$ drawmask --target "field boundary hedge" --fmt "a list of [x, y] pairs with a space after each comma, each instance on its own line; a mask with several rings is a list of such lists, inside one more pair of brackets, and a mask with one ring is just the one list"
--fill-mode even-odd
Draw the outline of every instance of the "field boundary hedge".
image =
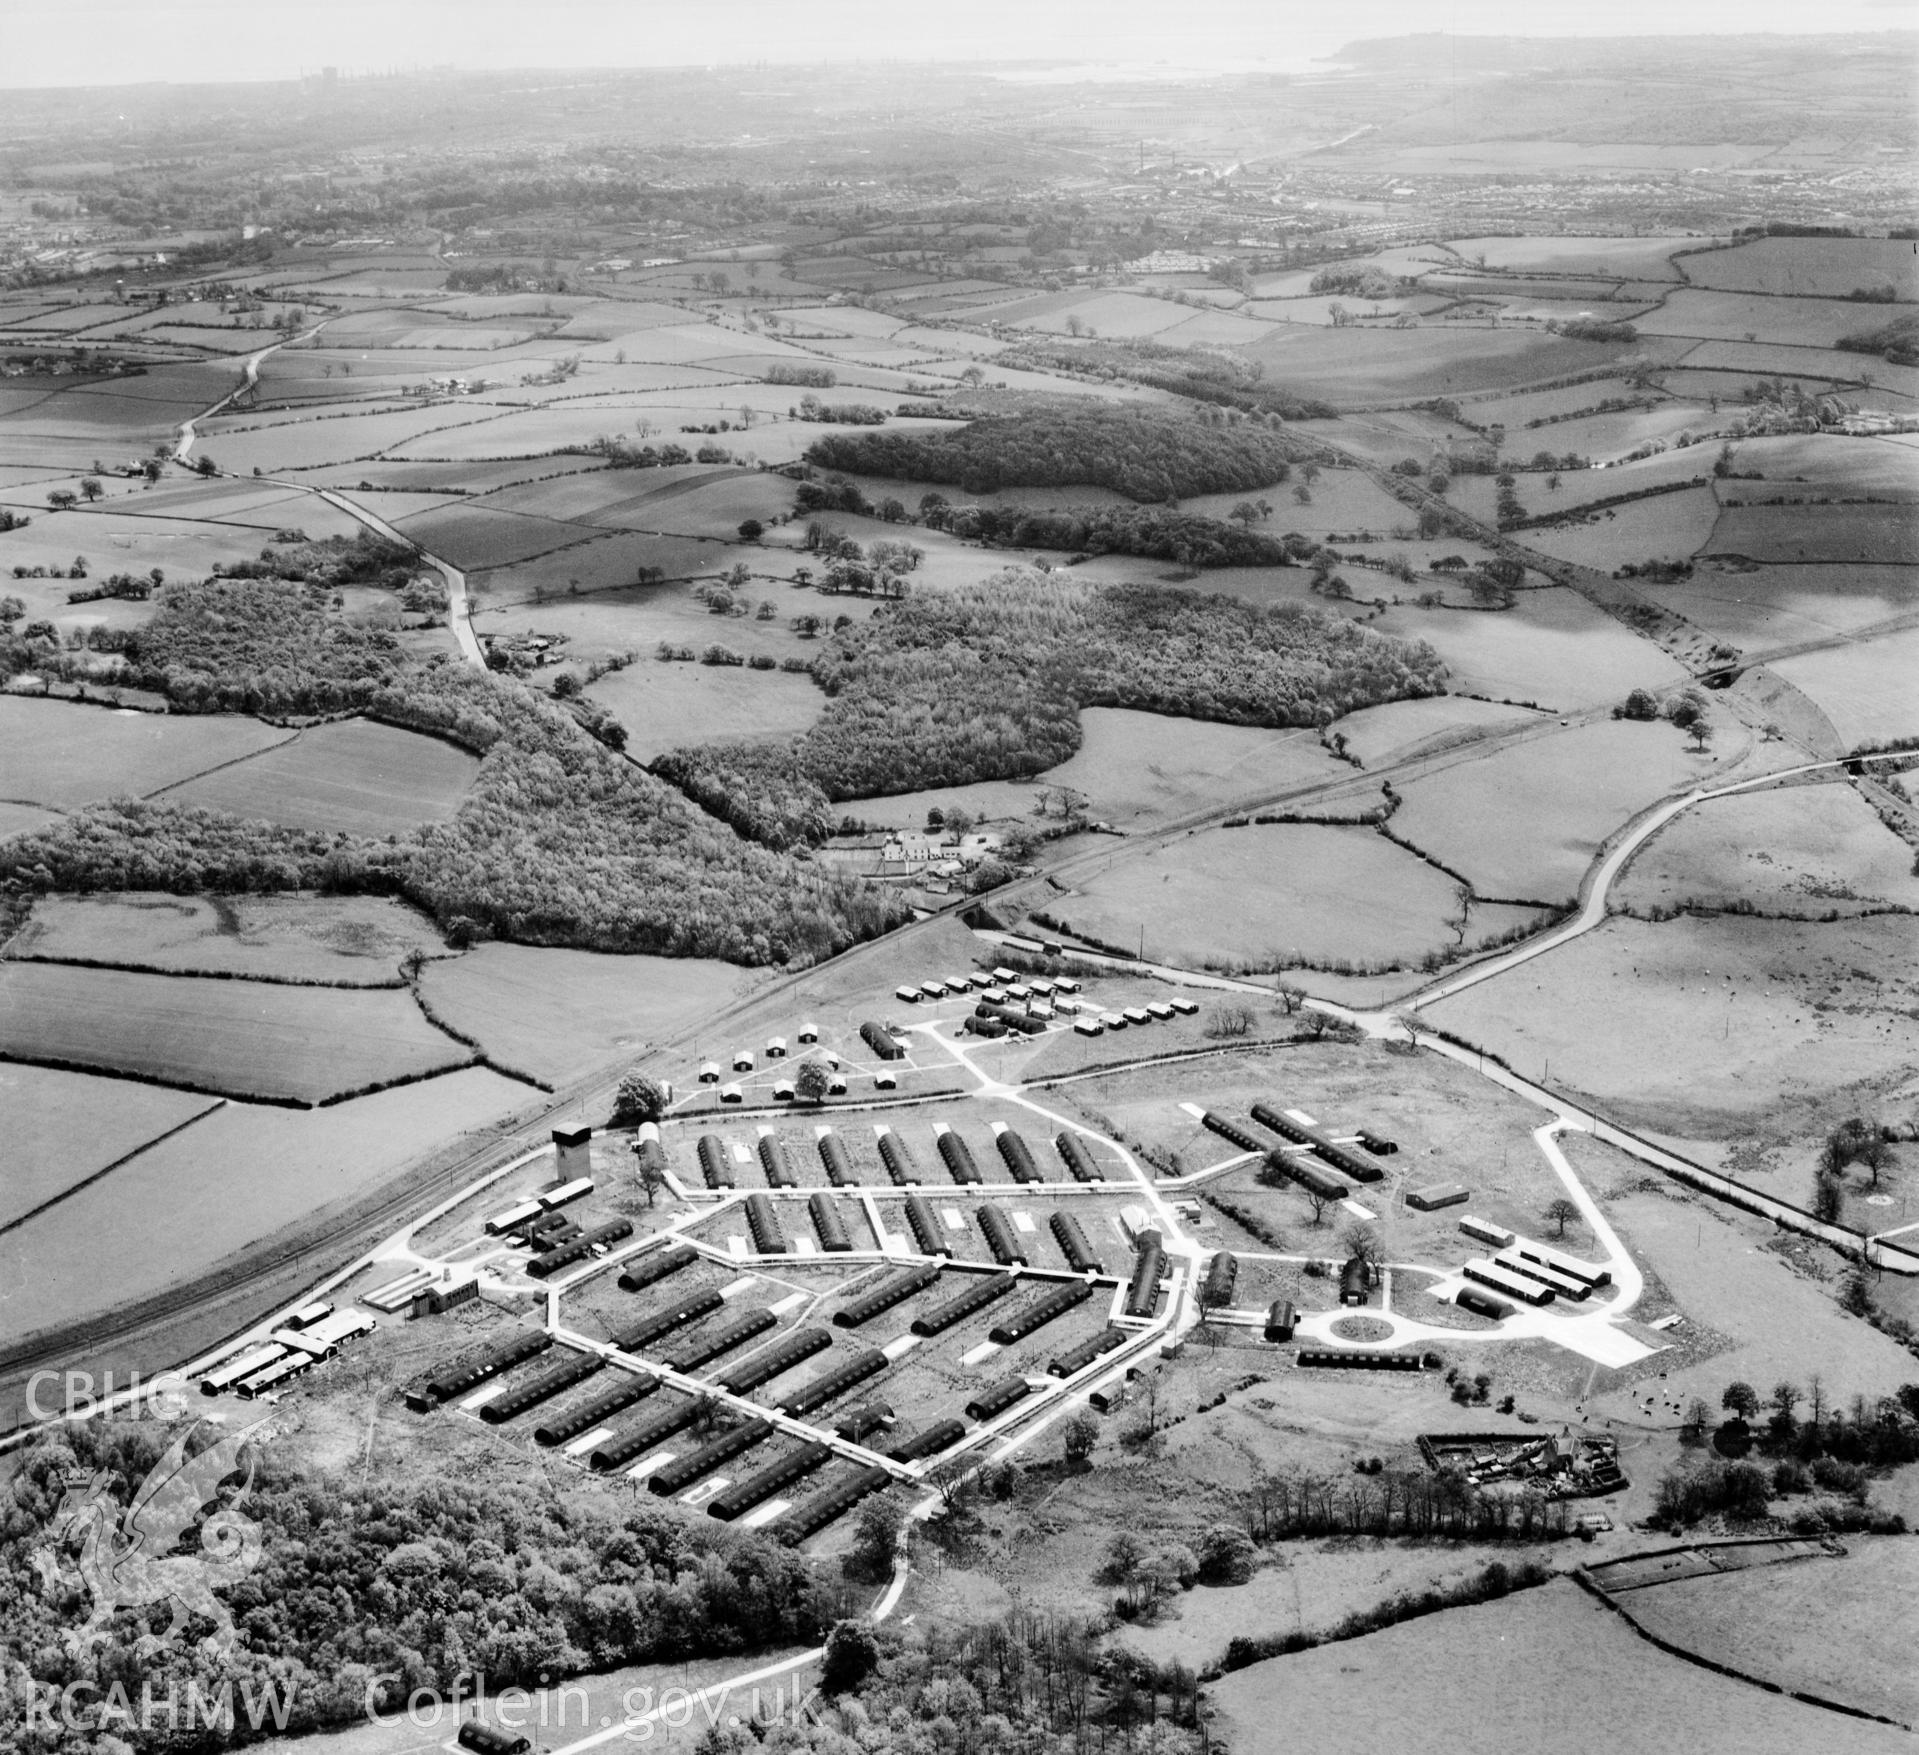
[[232, 1099], [220, 1097], [207, 1106], [141, 1143], [75, 1183], [44, 1200], [23, 1214], [0, 1223], [0, 1237], [7, 1234], [78, 1194], [138, 1157], [151, 1150], [227, 1105]]
[[1580, 1566], [1569, 1575], [1575, 1583], [1619, 1617], [1640, 1638], [1670, 1656], [1727, 1678], [1852, 1718], [1885, 1724], [1912, 1734], [1917, 1726], [1803, 1690], [1792, 1688], [1690, 1650], [1652, 1632]]
[[114, 972], [132, 972], [187, 979], [244, 981], [267, 985], [359, 991], [391, 991], [408, 985], [397, 972], [389, 979], [369, 980], [345, 980], [253, 973], [229, 970], [174, 967], [135, 961], [44, 955], [31, 952], [8, 953], [6, 960]]

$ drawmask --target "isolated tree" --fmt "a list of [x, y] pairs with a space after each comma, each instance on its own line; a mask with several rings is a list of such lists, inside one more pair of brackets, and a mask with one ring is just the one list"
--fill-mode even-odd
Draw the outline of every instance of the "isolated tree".
[[1349, 1257], [1360, 1259], [1370, 1268], [1377, 1267], [1383, 1258], [1382, 1246], [1377, 1231], [1371, 1226], [1364, 1224], [1355, 1224], [1347, 1228], [1341, 1235], [1341, 1242]]
[[738, 533], [742, 539], [748, 542], [758, 542], [764, 533], [764, 526], [760, 520], [749, 518], [742, 521], [738, 527]]
[[1098, 1575], [1100, 1582], [1121, 1586], [1125, 1589], [1128, 1603], [1134, 1601], [1138, 1584], [1147, 1562], [1146, 1550], [1138, 1537], [1128, 1530], [1120, 1530], [1108, 1540]]
[[1550, 1202], [1544, 1210], [1544, 1217], [1556, 1224], [1555, 1237], [1563, 1237], [1568, 1223], [1577, 1223], [1581, 1217], [1580, 1208], [1567, 1197], [1561, 1196]]
[[1845, 1189], [1843, 1182], [1837, 1175], [1828, 1172], [1823, 1168], [1816, 1174], [1812, 1210], [1815, 1219], [1826, 1224], [1838, 1224], [1843, 1216]]
[[1683, 1418], [1681, 1430], [1681, 1443], [1697, 1445], [1705, 1441], [1711, 1422], [1711, 1410], [1703, 1399], [1696, 1396], [1689, 1403]]
[[880, 1660], [880, 1649], [870, 1623], [862, 1620], [843, 1620], [834, 1625], [827, 1638], [821, 1672], [821, 1687], [826, 1694], [835, 1695], [856, 1690], [877, 1667]]
[[884, 1493], [865, 1500], [855, 1523], [854, 1550], [860, 1561], [870, 1573], [876, 1574], [890, 1571], [900, 1550], [902, 1531], [905, 1519], [903, 1508], [891, 1493]]
[[827, 1067], [820, 1060], [808, 1059], [797, 1069], [794, 1080], [795, 1095], [801, 1101], [814, 1104], [823, 1103], [830, 1093], [831, 1081]]
[[1081, 1408], [1068, 1418], [1061, 1429], [1066, 1459], [1073, 1467], [1082, 1467], [1086, 1465], [1097, 1442], [1100, 1430], [1100, 1421], [1089, 1409]]
[[79, 487], [81, 495], [90, 503], [98, 501], [104, 494], [104, 485], [97, 476], [87, 475], [80, 480]]
[[1308, 1187], [1304, 1191], [1312, 1212], [1312, 1224], [1317, 1227], [1324, 1223], [1326, 1213], [1332, 1204], [1333, 1197], [1316, 1189]]
[[50, 507], [57, 511], [71, 509], [77, 502], [77, 496], [73, 491], [65, 489], [54, 489], [47, 494], [47, 501]]
[[1240, 1584], [1252, 1575], [1256, 1559], [1256, 1551], [1252, 1539], [1236, 1524], [1222, 1523], [1209, 1527], [1202, 1535], [1197, 1546], [1198, 1576], [1209, 1584]]
[[1750, 1384], [1739, 1379], [1727, 1386], [1722, 1394], [1721, 1407], [1744, 1420], [1750, 1420], [1760, 1405], [1757, 1393]]
[[654, 1208], [658, 1194], [668, 1187], [666, 1170], [663, 1158], [658, 1152], [637, 1151], [635, 1165], [636, 1182], [646, 1197], [648, 1208]]
[[162, 473], [163, 464], [161, 459], [150, 457], [142, 462], [141, 470], [149, 486], [157, 482]]
[[658, 1121], [664, 1110], [667, 1099], [665, 1087], [661, 1082], [636, 1069], [623, 1076], [617, 1089], [612, 1118], [615, 1126], [636, 1126], [642, 1123]]
[[1694, 720], [1691, 725], [1686, 728], [1687, 734], [1696, 753], [1703, 753], [1710, 747], [1714, 735], [1712, 725], [1702, 717]]

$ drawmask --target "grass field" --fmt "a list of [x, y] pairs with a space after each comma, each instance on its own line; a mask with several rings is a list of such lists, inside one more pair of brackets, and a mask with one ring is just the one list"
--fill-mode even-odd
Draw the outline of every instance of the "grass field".
[[1683, 289], [1670, 292], [1661, 307], [1636, 319], [1635, 325], [1644, 335], [1693, 337], [1712, 340], [1753, 340], [1798, 346], [1831, 347], [1840, 337], [1877, 326], [1871, 314], [1877, 307], [1833, 299], [1803, 297], [1779, 298], [1728, 290]]
[[1774, 666], [1775, 672], [1801, 689], [1823, 708], [1848, 749], [1863, 741], [1906, 737], [1919, 730], [1919, 692], [1914, 689], [1915, 666], [1919, 666], [1919, 629], [1907, 629], [1853, 645], [1781, 660]]
[[227, 763], [290, 741], [286, 731], [237, 716], [166, 716], [15, 696], [0, 696], [0, 745], [7, 753], [1, 789], [14, 800], [64, 809], [107, 797], [145, 796]]
[[1456, 888], [1444, 875], [1368, 830], [1296, 825], [1208, 830], [1075, 883], [1077, 894], [1061, 898], [1052, 911], [1102, 942], [1133, 945], [1142, 926], [1149, 958], [1187, 965], [1237, 958], [1412, 961], [1455, 940], [1447, 920], [1457, 914]]
[[1470, 878], [1482, 895], [1569, 902], [1603, 839], [1651, 802], [1710, 771], [1711, 758], [1695, 755], [1681, 736], [1668, 725], [1610, 721], [1527, 742], [1406, 784], [1404, 805], [1393, 819], [1393, 830]]
[[171, 789], [169, 799], [296, 827], [376, 835], [452, 817], [480, 764], [474, 756], [437, 740], [362, 719], [315, 726], [269, 751]]
[[1875, 503], [1847, 505], [1791, 504], [1782, 505], [1728, 504], [1712, 531], [1706, 552], [1743, 556], [1763, 563], [1855, 563], [1919, 565], [1919, 524], [1906, 504]]
[[607, 707], [628, 730], [627, 754], [644, 763], [674, 747], [716, 739], [792, 735], [805, 730], [822, 712], [827, 698], [809, 676], [682, 663], [660, 663], [644, 657], [638, 663], [598, 679], [587, 692]]
[[[1836, 1276], [1764, 1246], [1776, 1235], [1768, 1222], [1699, 1196], [1612, 1187], [1640, 1180], [1644, 1171], [1633, 1161], [1577, 1134], [1562, 1140], [1575, 1169], [1599, 1197], [1629, 1251], [1653, 1281], [1664, 1286], [1685, 1319], [1661, 1389], [1682, 1400], [1696, 1394], [1716, 1405], [1726, 1383], [1741, 1380], [1769, 1388], [1782, 1380], [1804, 1385], [1818, 1373], [1832, 1405], [1843, 1405], [1857, 1394], [1875, 1401], [1911, 1378], [1911, 1358], [1894, 1341], [1838, 1309]], [[1617, 1420], [1627, 1412], [1617, 1391], [1604, 1396], [1599, 1407]]]
[[1892, 833], [1859, 794], [1844, 783], [1794, 786], [1709, 801], [1671, 822], [1639, 852], [1615, 893], [1622, 907], [1641, 909], [1691, 904], [1718, 910], [1743, 902], [1760, 910], [1816, 918], [1833, 909], [1843, 916], [1885, 906], [1919, 907], [1919, 876], [1914, 876], [1912, 849]]
[[1633, 688], [1668, 689], [1685, 680], [1685, 671], [1654, 644], [1633, 634], [1570, 590], [1550, 589], [1524, 592], [1513, 610], [1499, 613], [1466, 613], [1393, 606], [1374, 624], [1381, 632], [1428, 641], [1447, 663], [1449, 689], [1562, 710], [1620, 700]]
[[1382, 704], [1347, 716], [1337, 724], [1352, 753], [1370, 767], [1417, 752], [1436, 750], [1491, 726], [1515, 724], [1535, 716], [1525, 710], [1459, 696], [1437, 696]]
[[1089, 815], [1124, 828], [1149, 828], [1160, 822], [1244, 798], [1254, 798], [1338, 777], [1342, 770], [1308, 732], [1229, 726], [1122, 709], [1088, 708], [1081, 713], [1082, 747], [1069, 761], [1041, 775], [1035, 785], [1069, 787], [1087, 796]]
[[1803, 925], [1729, 917], [1683, 918], [1655, 925], [1617, 918], [1540, 959], [1430, 1008], [1432, 1020], [1506, 1056], [1519, 1072], [1595, 1098], [1624, 1121], [1690, 1138], [1739, 1138], [1771, 1124], [1795, 1134], [1830, 1125], [1872, 1103], [1876, 1091], [1904, 1088], [1919, 1042], [1912, 1009], [1919, 979], [1908, 953], [1913, 922], [1903, 915]]
[[1910, 1601], [1919, 1576], [1919, 1547], [1894, 1537], [1850, 1543], [1845, 1557], [1672, 1582], [1632, 1593], [1628, 1605], [1636, 1621], [1682, 1648], [1777, 1683], [1910, 1724], [1919, 1718], [1919, 1681], [1887, 1605]]
[[485, 1070], [471, 1069], [315, 1112], [231, 1103], [0, 1240], [0, 1273], [11, 1295], [0, 1308], [0, 1341], [80, 1319], [156, 1293], [319, 1211], [365, 1193], [422, 1155], [529, 1106], [538, 1094]]
[[1592, 513], [1578, 523], [1529, 529], [1521, 537], [1528, 546], [1558, 558], [1609, 571], [1626, 564], [1639, 565], [1650, 559], [1684, 560], [1710, 544], [1723, 512], [1711, 486], [1702, 486], [1643, 499]]
[[1677, 272], [1668, 259], [1673, 250], [1695, 245], [1699, 240], [1681, 235], [1612, 237], [1557, 236], [1497, 237], [1451, 240], [1440, 253], [1457, 257], [1462, 264], [1473, 265], [1482, 260], [1489, 267], [1538, 271], [1557, 275], [1591, 274], [1651, 279], [1677, 279]]
[[[1730, 250], [1705, 252], [1685, 257], [1680, 265], [1687, 280], [1695, 285], [1759, 293], [1809, 295], [1840, 298], [1857, 288], [1893, 287], [1903, 300], [1919, 299], [1919, 265], [1907, 241], [1894, 239], [1768, 238], [1756, 240]], [[1859, 307], [1869, 316], [1872, 306]]]
[[650, 1044], [678, 1033], [700, 1017], [750, 993], [762, 978], [721, 962], [602, 955], [489, 943], [454, 959], [432, 963], [422, 972], [421, 991], [428, 1005], [451, 1026], [478, 1039], [499, 1062], [558, 1082], [622, 1057], [638, 1059]]
[[463, 570], [498, 568], [589, 540], [594, 533], [580, 526], [542, 517], [498, 512], [457, 501], [409, 515], [395, 514], [395, 526], [406, 537]]
[[396, 981], [401, 960], [411, 952], [439, 953], [443, 942], [428, 920], [398, 902], [373, 897], [267, 896], [187, 897], [134, 892], [111, 895], [49, 896], [36, 900], [30, 917], [5, 948], [11, 957], [110, 963], [183, 972], [263, 976], [285, 980], [374, 984]]
[[193, 1089], [313, 1103], [345, 1091], [463, 1065], [473, 1052], [428, 1024], [408, 992], [351, 991], [11, 962], [0, 966], [0, 1054], [121, 1072]]
[[1649, 1647], [1606, 1608], [1563, 1581], [1488, 1604], [1427, 1617], [1368, 1637], [1265, 1662], [1227, 1676], [1207, 1690], [1218, 1716], [1216, 1732], [1236, 1755], [1262, 1750], [1274, 1724], [1285, 1723], [1289, 1740], [1329, 1755], [1366, 1755], [1375, 1748], [1379, 1723], [1415, 1724], [1430, 1747], [1453, 1748], [1586, 1742], [1600, 1726], [1610, 1747], [1640, 1755], [1675, 1746], [1737, 1748], [1749, 1755], [1793, 1755], [1830, 1737], [1835, 1722], [1844, 1722], [1848, 1749], [1866, 1755], [1903, 1750], [1909, 1739], [1891, 1727], [1835, 1719], [1818, 1709], [1723, 1678]]
[[1376, 400], [1441, 396], [1462, 390], [1504, 387], [1539, 381], [1604, 364], [1620, 352], [1614, 345], [1572, 341], [1505, 330], [1449, 330], [1435, 326], [1406, 330], [1323, 329], [1304, 326], [1276, 326], [1273, 335], [1240, 351], [1263, 364], [1268, 379], [1306, 395], [1324, 397], [1341, 405]]
[[0, 1062], [0, 1130], [7, 1142], [8, 1171], [0, 1186], [0, 1226], [12, 1225], [27, 1213], [156, 1138], [212, 1107], [208, 1097], [54, 1069]]
[[1671, 608], [1714, 636], [1749, 649], [1781, 646], [1846, 633], [1919, 606], [1919, 573], [1901, 567], [1824, 564], [1751, 567], [1739, 563], [1700, 561], [1691, 578], [1671, 585], [1641, 584], [1642, 594]]

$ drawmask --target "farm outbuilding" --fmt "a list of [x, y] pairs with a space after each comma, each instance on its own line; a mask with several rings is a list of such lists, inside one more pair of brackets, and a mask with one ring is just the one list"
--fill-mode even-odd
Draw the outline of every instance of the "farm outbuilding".
[[1015, 1289], [1019, 1282], [1010, 1274], [994, 1274], [974, 1281], [955, 1296], [924, 1312], [911, 1323], [911, 1332], [924, 1338], [935, 1336], [965, 1320]]
[[1470, 1197], [1470, 1191], [1463, 1185], [1455, 1183], [1440, 1183], [1407, 1193], [1407, 1205], [1419, 1211], [1433, 1211], [1466, 1202]]
[[643, 1290], [692, 1265], [700, 1259], [699, 1252], [688, 1245], [675, 1245], [647, 1255], [629, 1263], [619, 1276], [618, 1285], [622, 1290], [633, 1292]]
[[837, 1327], [857, 1327], [931, 1285], [939, 1278], [940, 1268], [936, 1263], [925, 1263], [905, 1269], [835, 1312], [831, 1319]]
[[654, 1312], [616, 1331], [611, 1342], [618, 1351], [636, 1356], [667, 1335], [722, 1308], [724, 1301], [717, 1289], [687, 1293], [671, 1300]]
[[552, 1415], [535, 1430], [536, 1443], [551, 1448], [566, 1444], [593, 1431], [608, 1419], [656, 1393], [661, 1386], [658, 1378], [621, 1372], [617, 1381], [596, 1393], [590, 1400], [564, 1412]]

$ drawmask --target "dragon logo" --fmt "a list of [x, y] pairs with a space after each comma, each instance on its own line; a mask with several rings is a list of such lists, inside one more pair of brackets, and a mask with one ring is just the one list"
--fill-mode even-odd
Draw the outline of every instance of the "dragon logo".
[[[77, 1573], [94, 1600], [90, 1618], [66, 1637], [76, 1655], [104, 1639], [117, 1612], [170, 1604], [172, 1617], [161, 1637], [172, 1637], [196, 1613], [213, 1622], [215, 1630], [201, 1644], [210, 1653], [229, 1653], [238, 1636], [228, 1610], [213, 1593], [240, 1580], [258, 1566], [263, 1552], [259, 1526], [236, 1509], [251, 1488], [255, 1462], [248, 1443], [268, 1422], [263, 1421], [222, 1439], [189, 1459], [187, 1447], [199, 1423], [181, 1434], [140, 1484], [122, 1512], [109, 1490], [116, 1477], [103, 1470], [70, 1485], [50, 1524], [54, 1546], [38, 1550], [33, 1560], [49, 1595], [69, 1584], [72, 1574], [61, 1564], [65, 1553], [78, 1544]], [[197, 1522], [201, 1553], [174, 1551]], [[229, 1499], [222, 1498], [224, 1484], [243, 1471], [245, 1477]]]

